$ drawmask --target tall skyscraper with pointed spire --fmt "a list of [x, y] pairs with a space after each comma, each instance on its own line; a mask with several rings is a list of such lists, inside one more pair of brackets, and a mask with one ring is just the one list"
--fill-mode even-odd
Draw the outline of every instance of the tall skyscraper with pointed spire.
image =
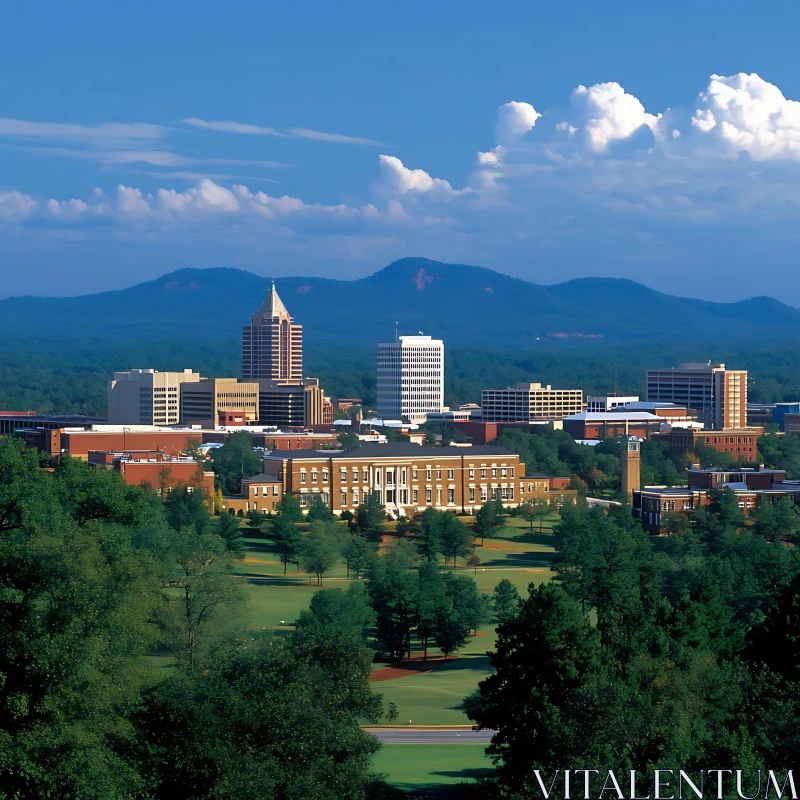
[[253, 315], [251, 324], [243, 326], [242, 351], [242, 379], [249, 380], [302, 381], [303, 375], [302, 364], [302, 326], [295, 323], [280, 298], [273, 283], [270, 290], [257, 312]]

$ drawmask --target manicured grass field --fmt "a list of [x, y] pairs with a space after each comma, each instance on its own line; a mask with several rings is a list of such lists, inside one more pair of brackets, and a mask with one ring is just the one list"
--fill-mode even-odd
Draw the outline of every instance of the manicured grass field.
[[[397, 704], [400, 724], [439, 725], [461, 725], [469, 723], [462, 706], [463, 701], [489, 673], [490, 667], [486, 652], [494, 647], [495, 633], [493, 624], [481, 628], [479, 637], [471, 637], [456, 658], [430, 672], [422, 672], [395, 679], [373, 682], [372, 689], [384, 696], [384, 706], [391, 702]], [[286, 576], [271, 543], [262, 539], [246, 538], [247, 555], [235, 570], [248, 598], [248, 626], [251, 630], [280, 629], [291, 625], [319, 589], [313, 576], [298, 572], [291, 564]], [[540, 584], [553, 576], [549, 567], [553, 552], [552, 531], [555, 518], [545, 519], [542, 533], [537, 520], [533, 531], [525, 520], [509, 518], [507, 524], [474, 550], [482, 562], [476, 571], [459, 560], [456, 574], [473, 576], [480, 591], [491, 595], [502, 578], [510, 580], [525, 597], [529, 583]], [[428, 745], [386, 744], [375, 759], [375, 770], [386, 774], [391, 783], [405, 790], [444, 788], [484, 773], [492, 767], [480, 744], [440, 744]], [[347, 588], [345, 564], [339, 564], [323, 579], [323, 588]], [[376, 668], [387, 666], [376, 662]]]
[[373, 760], [375, 772], [384, 774], [392, 784], [406, 791], [433, 790], [455, 785], [471, 778], [485, 777], [491, 774], [493, 767], [481, 744], [385, 744]]

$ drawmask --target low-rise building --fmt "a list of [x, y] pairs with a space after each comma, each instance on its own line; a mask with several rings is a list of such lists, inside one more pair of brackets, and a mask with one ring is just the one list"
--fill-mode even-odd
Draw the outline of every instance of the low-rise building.
[[675, 512], [691, 517], [695, 510], [709, 503], [708, 493], [711, 489], [720, 490], [729, 489], [736, 495], [740, 509], [746, 515], [753, 509], [766, 502], [773, 503], [784, 497], [790, 497], [795, 504], [800, 504], [800, 481], [786, 480], [786, 471], [759, 468], [713, 468], [705, 469], [693, 468], [687, 471], [687, 486], [680, 487], [647, 486], [633, 492], [632, 507], [634, 516], [640, 519], [645, 530], [651, 533], [661, 534], [664, 523], [664, 515]]
[[520, 483], [525, 469], [518, 456], [503, 448], [490, 446], [456, 447], [428, 447], [407, 443], [393, 442], [385, 444], [365, 443], [351, 450], [326, 452], [274, 451], [264, 455], [264, 474], [280, 479], [284, 493], [296, 493], [303, 509], [307, 509], [316, 493], [337, 515], [346, 510], [354, 511], [366, 497], [374, 493], [390, 514], [395, 516], [415, 513], [430, 508], [472, 514], [490, 499], [496, 499], [511, 507], [520, 504]]
[[515, 387], [500, 389], [487, 389], [482, 391], [481, 417], [484, 422], [509, 422], [548, 419], [560, 419], [580, 412], [583, 407], [583, 392], [579, 389], [554, 389], [549, 385], [538, 383], [520, 383]]
[[521, 503], [529, 503], [539, 500], [543, 500], [559, 507], [567, 503], [572, 504], [576, 503], [577, 491], [569, 489], [570, 478], [564, 477], [554, 477], [539, 473], [530, 473], [522, 477], [520, 484], [520, 495]]
[[326, 398], [317, 378], [307, 378], [300, 381], [274, 380], [263, 379], [258, 381], [259, 387], [259, 421], [265, 425], [274, 425], [282, 428], [297, 427], [309, 427], [317, 425], [331, 425], [333, 421], [333, 412], [330, 400]]
[[756, 462], [758, 455], [757, 449], [758, 437], [764, 433], [764, 428], [756, 427], [740, 429], [731, 429], [723, 431], [708, 431], [674, 427], [667, 433], [662, 434], [661, 438], [665, 439], [669, 444], [671, 452], [675, 454], [694, 454], [698, 444], [722, 452], [730, 453], [733, 457], [748, 462]]
[[253, 510], [271, 514], [277, 510], [283, 496], [283, 483], [276, 475], [267, 475], [262, 473], [242, 480], [239, 494], [222, 497], [222, 512], [242, 516]]
[[618, 410], [609, 412], [581, 412], [565, 418], [563, 422], [563, 429], [575, 439], [580, 440], [600, 439], [634, 435], [641, 439], [646, 439], [660, 431], [665, 418], [643, 411], [636, 411]]
[[800, 413], [796, 414], [794, 413], [786, 413], [783, 418], [783, 428], [786, 433], [800, 433]]
[[126, 484], [152, 488], [164, 501], [175, 489], [186, 488], [188, 492], [201, 491], [209, 508], [213, 513], [214, 485], [214, 472], [206, 471], [194, 458], [169, 456], [159, 452], [128, 453], [118, 452], [90, 451], [87, 458], [89, 465], [95, 468], [118, 471]]

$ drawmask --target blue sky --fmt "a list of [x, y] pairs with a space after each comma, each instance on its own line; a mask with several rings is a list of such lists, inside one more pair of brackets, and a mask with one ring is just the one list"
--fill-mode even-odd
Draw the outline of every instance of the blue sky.
[[676, 294], [728, 301], [765, 293], [800, 306], [796, 259], [800, 213], [800, 78], [797, 64], [798, 3], [777, 1], [763, 11], [746, 2], [486, 3], [368, 3], [16, 3], [4, 8], [0, 71], [0, 293], [12, 294], [71, 294], [121, 287], [182, 267], [233, 266], [276, 277], [291, 274], [359, 278], [406, 254], [482, 265], [546, 284], [587, 275], [627, 277]]

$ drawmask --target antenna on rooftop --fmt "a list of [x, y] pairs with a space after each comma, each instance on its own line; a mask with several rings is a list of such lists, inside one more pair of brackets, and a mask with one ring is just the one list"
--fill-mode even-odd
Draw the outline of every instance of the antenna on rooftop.
[[396, 321], [395, 324], [395, 340], [397, 344], [398, 338], [398, 321]]

